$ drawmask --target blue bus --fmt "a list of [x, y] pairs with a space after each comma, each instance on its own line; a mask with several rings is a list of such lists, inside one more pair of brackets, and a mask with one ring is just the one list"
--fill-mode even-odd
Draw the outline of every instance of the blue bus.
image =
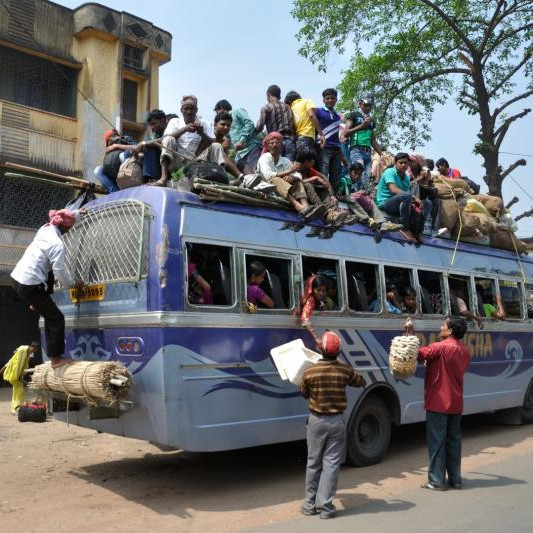
[[[428, 237], [424, 245], [414, 246], [395, 233], [383, 237], [360, 225], [341, 228], [328, 241], [307, 237], [308, 228], [300, 231], [283, 230], [285, 222], [297, 221], [296, 214], [275, 209], [225, 203], [203, 203], [197, 195], [167, 188], [137, 187], [111, 194], [87, 205], [88, 215], [65, 237], [69, 267], [88, 287], [81, 296], [69, 290], [56, 291], [56, 299], [67, 320], [67, 356], [87, 360], [118, 360], [132, 370], [134, 382], [130, 408], [106, 418], [83, 405], [78, 411], [56, 412], [56, 417], [88, 428], [192, 451], [211, 452], [305, 439], [306, 404], [297, 387], [279, 377], [269, 353], [271, 348], [301, 337], [310, 348], [313, 340], [298, 324], [298, 304], [305, 280], [313, 273], [322, 272], [332, 281], [328, 284], [329, 309], [312, 317], [318, 333], [332, 329], [343, 339], [341, 359], [363, 373], [369, 385], [364, 389], [350, 389], [347, 414], [347, 461], [357, 465], [376, 464], [387, 451], [392, 425], [424, 421], [423, 396], [424, 367], [420, 366], [412, 380], [395, 380], [388, 368], [388, 353], [392, 337], [402, 333], [407, 314], [389, 314], [385, 302], [387, 288], [401, 295], [408, 287], [416, 292], [415, 328], [423, 343], [435, 342], [443, 316], [457, 312], [459, 296], [475, 315], [492, 299], [500, 297], [508, 319], [504, 321], [486, 320], [482, 331], [472, 322], [465, 341], [472, 351], [472, 363], [465, 378], [465, 414], [519, 408], [524, 421], [533, 421], [533, 335], [527, 303], [533, 292], [533, 260], [513, 253], [461, 242], [454, 257], [454, 241]], [[256, 259], [268, 268], [263, 288], [275, 302], [275, 308], [249, 313], [246, 298], [247, 266]], [[190, 274], [194, 269], [210, 284], [210, 295], [201, 298]]]

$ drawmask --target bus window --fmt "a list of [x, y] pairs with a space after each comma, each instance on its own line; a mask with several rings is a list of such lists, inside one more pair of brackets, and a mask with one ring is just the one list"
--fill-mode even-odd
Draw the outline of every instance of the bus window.
[[[413, 280], [412, 270], [404, 268], [385, 266], [384, 270], [385, 272], [386, 298], [387, 312], [394, 314], [407, 313], [411, 314], [416, 313], [417, 306], [415, 293], [414, 309], [412, 299]], [[406, 303], [406, 296], [411, 296], [411, 298], [408, 297]], [[411, 305], [408, 309], [407, 304]]]
[[421, 309], [423, 314], [443, 314], [443, 304], [444, 284], [442, 274], [437, 272], [424, 271], [418, 270], [418, 277], [420, 289]]
[[346, 262], [346, 271], [348, 295], [348, 304], [350, 309], [360, 312], [378, 312], [381, 310], [378, 302], [371, 311], [369, 303], [377, 299], [379, 284], [379, 275], [377, 266], [371, 264], [351, 262]]
[[489, 318], [493, 318], [501, 320], [505, 319], [505, 315], [499, 298], [496, 293], [495, 280], [484, 278], [475, 278], [475, 286], [477, 301], [477, 314], [482, 317]]
[[527, 314], [527, 318], [532, 319], [533, 319], [533, 284], [526, 284], [526, 298]]
[[326, 311], [340, 310], [341, 305], [338, 287], [338, 261], [329, 259], [303, 256], [302, 259], [303, 279], [305, 283], [308, 278], [314, 274], [320, 275], [325, 278], [326, 286]]
[[[291, 296], [291, 261], [287, 259], [247, 254], [245, 258], [246, 272], [245, 270], [248, 303], [252, 303], [259, 309], [265, 308], [278, 309], [287, 309], [292, 307]], [[268, 298], [262, 298], [265, 294]]]
[[520, 283], [506, 280], [499, 280], [499, 286], [502, 306], [506, 317], [512, 319], [522, 319], [522, 292], [520, 287]]
[[450, 310], [452, 315], [460, 315], [471, 319], [471, 308], [472, 310], [471, 302], [472, 302], [470, 286], [470, 281], [468, 277], [451, 274], [449, 277], [450, 303]]
[[195, 243], [187, 243], [187, 301], [192, 305], [204, 305], [231, 306], [234, 300], [232, 286], [232, 280], [231, 261], [232, 249], [228, 247]]

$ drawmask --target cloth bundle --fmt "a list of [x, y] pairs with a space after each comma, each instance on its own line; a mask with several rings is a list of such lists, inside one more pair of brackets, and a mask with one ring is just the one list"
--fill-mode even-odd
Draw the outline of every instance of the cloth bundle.
[[52, 368], [49, 362], [35, 367], [31, 382], [29, 384], [29, 388], [53, 391], [84, 398], [89, 404], [95, 404], [100, 399], [110, 404], [128, 398], [133, 382], [131, 372], [121, 364], [113, 361], [102, 362], [74, 361], [72, 363], [56, 368]]
[[418, 337], [404, 335], [392, 338], [389, 356], [389, 364], [391, 372], [396, 379], [406, 379], [413, 376], [417, 367], [417, 360], [420, 343]]

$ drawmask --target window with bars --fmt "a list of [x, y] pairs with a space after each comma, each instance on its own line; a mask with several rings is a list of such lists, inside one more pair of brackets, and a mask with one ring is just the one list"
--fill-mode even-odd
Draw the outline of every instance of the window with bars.
[[123, 82], [122, 107], [123, 113], [123, 118], [126, 120], [135, 122], [137, 118], [137, 109], [138, 87], [138, 83], [134, 81], [128, 79], [124, 79]]
[[139, 48], [129, 45], [124, 45], [124, 66], [130, 68], [134, 70], [143, 70], [143, 50]]
[[76, 117], [76, 94], [77, 70], [69, 67], [6, 47], [0, 46], [0, 99], [38, 109], [70, 117]]
[[86, 284], [113, 283], [138, 281], [147, 275], [148, 263], [149, 207], [140, 201], [132, 200], [122, 200], [107, 203], [90, 208], [87, 213], [64, 237], [68, 268], [76, 281], [82, 281]]

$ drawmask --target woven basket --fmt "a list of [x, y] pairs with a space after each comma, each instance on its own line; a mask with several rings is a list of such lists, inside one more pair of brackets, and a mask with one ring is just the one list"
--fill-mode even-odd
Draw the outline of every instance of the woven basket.
[[420, 342], [417, 336], [404, 336], [396, 336], [392, 339], [389, 357], [389, 365], [391, 372], [396, 379], [406, 379], [412, 377], [416, 371], [418, 353]]

